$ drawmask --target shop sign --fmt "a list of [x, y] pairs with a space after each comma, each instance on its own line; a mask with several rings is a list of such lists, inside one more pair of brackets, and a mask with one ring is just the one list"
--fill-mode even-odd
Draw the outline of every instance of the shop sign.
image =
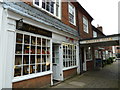
[[101, 38], [101, 39], [89, 40], [82, 41], [79, 43], [83, 44], [87, 43], [85, 44], [90, 43], [97, 43], [101, 42], [112, 41], [114, 39], [110, 38]]
[[20, 24], [22, 23], [19, 23], [19, 21], [17, 21], [16, 29], [29, 32], [36, 34], [43, 35], [43, 36], [52, 37], [52, 32], [39, 28], [25, 23]]

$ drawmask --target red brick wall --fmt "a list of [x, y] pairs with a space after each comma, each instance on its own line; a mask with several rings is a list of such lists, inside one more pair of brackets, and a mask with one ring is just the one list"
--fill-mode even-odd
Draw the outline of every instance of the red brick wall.
[[[76, 26], [70, 23], [69, 20], [69, 13], [68, 6], [68, 2], [62, 2], [61, 9], [62, 13], [61, 11], [62, 16], [61, 17], [61, 21], [65, 24], [75, 29], [76, 30], [78, 30], [77, 21], [78, 20], [77, 17], [77, 12], [75, 11], [76, 13]], [[71, 2], [71, 4], [75, 6], [75, 9], [76, 11], [76, 6], [74, 4], [76, 3]]]
[[[61, 5], [61, 22], [62, 22], [67, 25], [75, 29], [76, 30], [78, 30], [77, 24], [76, 26], [70, 23], [69, 20], [68, 7], [68, 2], [62, 2]], [[32, 0], [20, 0], [24, 2], [25, 2], [25, 3], [30, 5], [33, 6], [33, 4]], [[74, 5], [74, 3], [72, 1], [71, 3]], [[35, 8], [36, 8], [36, 7], [35, 6]], [[48, 13], [48, 15], [49, 15], [49, 14]], [[77, 15], [76, 14], [76, 16], [77, 16]], [[76, 18], [77, 20], [77, 17]], [[57, 18], [56, 17], [56, 19], [57, 19]], [[76, 22], [77, 22], [77, 21], [76, 20]]]
[[77, 74], [77, 68], [72, 69], [68, 70], [67, 70], [63, 72], [63, 75], [64, 79], [67, 79]]
[[[79, 32], [80, 30], [80, 37], [83, 38], [81, 39], [92, 38], [93, 34], [92, 29], [91, 21], [90, 17], [87, 16], [86, 13], [85, 13], [80, 10], [79, 10], [78, 14], [79, 18], [78, 17], [80, 29]], [[83, 27], [83, 16], [85, 16], [88, 20], [88, 27], [89, 33], [84, 32]]]
[[12, 87], [15, 88], [38, 88], [48, 86], [50, 86], [51, 82], [51, 75], [48, 75], [44, 76], [31, 79], [18, 82], [13, 83]]
[[94, 64], [93, 59], [92, 61], [88, 61], [86, 62], [87, 66], [87, 71], [95, 69], [94, 68]]

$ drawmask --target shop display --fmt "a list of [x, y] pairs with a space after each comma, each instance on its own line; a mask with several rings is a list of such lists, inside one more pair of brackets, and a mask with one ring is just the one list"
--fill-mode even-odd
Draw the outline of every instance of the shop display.
[[76, 66], [76, 46], [71, 44], [63, 44], [63, 66], [66, 67]]
[[50, 61], [50, 40], [48, 39], [41, 38], [34, 36], [19, 34], [20, 33], [16, 34], [16, 44], [15, 59], [15, 71], [14, 75], [15, 77], [20, 76], [31, 74], [35, 73], [42, 72], [50, 70], [50, 62], [48, 65], [47, 61], [51, 62]]

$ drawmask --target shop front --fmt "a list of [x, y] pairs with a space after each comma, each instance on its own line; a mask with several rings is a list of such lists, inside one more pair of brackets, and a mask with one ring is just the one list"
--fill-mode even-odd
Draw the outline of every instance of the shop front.
[[75, 75], [79, 73], [79, 66], [78, 68], [79, 60], [78, 62], [79, 54], [77, 52], [79, 48], [78, 46], [78, 42], [76, 38], [72, 37], [74, 38], [70, 38], [73, 36], [68, 35], [71, 37], [64, 36], [54, 33], [53, 34], [53, 38], [52, 36], [53, 40], [52, 38], [53, 44], [52, 43], [53, 49], [53, 55], [52, 53], [53, 57], [52, 55], [53, 59], [52, 58], [53, 62], [53, 84], [55, 80], [55, 82], [62, 81]]
[[[2, 82], [1, 87], [4, 88], [36, 88], [49, 86], [54, 84], [54, 81], [62, 81], [70, 77], [79, 73], [79, 56], [77, 52], [79, 52], [77, 33], [77, 31], [73, 29], [72, 30], [69, 26], [63, 25], [60, 21], [45, 15], [43, 15], [43, 18], [47, 18], [51, 19], [51, 23], [47, 22], [41, 20], [43, 19], [36, 19], [36, 17], [42, 17], [40, 16], [36, 16], [28, 14], [29, 13], [33, 11], [31, 11], [25, 12], [18, 9], [16, 10], [14, 7], [14, 4], [17, 9], [18, 8], [23, 8], [22, 4], [18, 5], [12, 3], [11, 2], [8, 6], [4, 6], [5, 10], [3, 12], [3, 26], [0, 28], [4, 28], [2, 30], [2, 36], [0, 47], [2, 47], [2, 49], [0, 52], [2, 56], [1, 60], [3, 60], [2, 63]], [[54, 24], [54, 28], [50, 23], [56, 24], [57, 23], [52, 22], [53, 19], [59, 23], [55, 26]], [[25, 7], [28, 9], [22, 9], [24, 10], [28, 10], [32, 8]], [[59, 28], [57, 25], [60, 23]], [[42, 13], [38, 11], [40, 15]]]
[[110, 35], [102, 37], [87, 39], [82, 40], [80, 41], [81, 55], [82, 53], [81, 57], [82, 63], [81, 61], [82, 65], [83, 71], [92, 70], [96, 68], [98, 62], [99, 62], [99, 66], [103, 67], [101, 66], [103, 66], [103, 62], [110, 57], [114, 56], [113, 55], [112, 49], [111, 46], [119, 45], [119, 40], [120, 34], [116, 34], [114, 35]]

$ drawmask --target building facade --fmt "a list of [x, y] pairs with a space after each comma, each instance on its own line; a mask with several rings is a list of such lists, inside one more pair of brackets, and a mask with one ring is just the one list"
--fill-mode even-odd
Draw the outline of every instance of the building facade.
[[1, 71], [2, 75], [0, 76], [3, 82], [1, 82], [1, 87], [5, 88], [9, 87], [16, 88], [35, 88], [40, 87], [49, 86], [54, 84], [54, 81], [62, 81], [70, 77], [80, 73], [79, 66], [79, 54], [77, 53], [79, 49], [79, 45], [78, 43], [79, 37], [77, 29], [76, 20], [77, 19], [76, 14], [76, 8], [72, 2], [61, 2], [61, 0], [54, 2], [52, 1], [48, 2], [44, 0], [42, 1], [33, 0], [32, 2], [25, 2], [25, 0], [23, 0], [19, 2], [8, 2], [0, 3], [1, 14], [0, 14], [2, 18], [1, 19], [2, 24], [0, 28], [2, 34], [1, 35], [1, 39], [0, 52], [2, 56], [0, 60], [4, 60], [0, 65], [2, 69]]
[[93, 19], [85, 9], [77, 2], [70, 1], [54, 0], [56, 1], [51, 0], [47, 1], [48, 0], [32, 0], [28, 1], [24, 0], [17, 1], [19, 2], [0, 1], [0, 18], [0, 33], [0, 55], [3, 57], [0, 57], [0, 80], [3, 82], [0, 82], [0, 88], [37, 88], [49, 86], [54, 84], [55, 82], [62, 81], [75, 75], [83, 72], [81, 71], [85, 71], [94, 69], [94, 65], [95, 61], [94, 52], [95, 48], [93, 46], [89, 45], [82, 46], [80, 43], [80, 40], [96, 37], [99, 33], [102, 37], [104, 35], [101, 30], [100, 32], [97, 28], [93, 27], [91, 23]]

